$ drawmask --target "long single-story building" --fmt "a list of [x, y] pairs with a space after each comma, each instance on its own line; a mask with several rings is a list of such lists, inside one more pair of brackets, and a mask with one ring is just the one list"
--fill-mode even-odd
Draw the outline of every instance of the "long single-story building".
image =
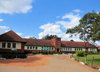
[[16, 52], [21, 53], [36, 52], [66, 52], [71, 53], [69, 52], [73, 53], [77, 51], [87, 51], [85, 52], [97, 51], [97, 47], [89, 43], [82, 42], [70, 41], [61, 41], [61, 38], [57, 38], [49, 40], [39, 39], [26, 38], [22, 38], [17, 34], [13, 31], [12, 30], [10, 31], [5, 33], [1, 35], [0, 36], [0, 53], [3, 52]]

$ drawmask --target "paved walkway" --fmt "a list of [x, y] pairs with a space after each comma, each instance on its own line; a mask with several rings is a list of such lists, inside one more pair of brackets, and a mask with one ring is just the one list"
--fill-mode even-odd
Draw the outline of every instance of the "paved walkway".
[[77, 62], [71, 59], [67, 56], [62, 55], [64, 56], [60, 55], [54, 55], [50, 57], [49, 60], [49, 64], [44, 66], [30, 67], [25, 67], [11, 66], [0, 66], [0, 72], [96, 72], [96, 71], [92, 69]]

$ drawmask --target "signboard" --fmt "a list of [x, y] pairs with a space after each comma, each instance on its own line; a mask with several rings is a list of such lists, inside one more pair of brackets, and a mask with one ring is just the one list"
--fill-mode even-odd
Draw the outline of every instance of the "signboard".
[[49, 50], [51, 49], [47, 47], [43, 47], [43, 48], [40, 49], [42, 50]]
[[17, 51], [17, 48], [11, 48], [12, 51]]

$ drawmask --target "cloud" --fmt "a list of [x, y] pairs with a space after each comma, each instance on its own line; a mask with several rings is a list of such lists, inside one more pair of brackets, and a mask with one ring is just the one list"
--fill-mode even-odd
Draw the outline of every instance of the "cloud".
[[78, 13], [81, 12], [79, 9], [74, 9], [76, 10], [74, 10], [72, 11]]
[[74, 14], [73, 12], [69, 13], [68, 13], [63, 16], [62, 15], [62, 20], [58, 21], [56, 21], [53, 23], [48, 23], [41, 26], [40, 25], [40, 29], [44, 30], [43, 31], [39, 33], [39, 37], [40, 39], [45, 36], [49, 34], [50, 35], [58, 35], [56, 36], [61, 37], [62, 40], [71, 41], [69, 40], [79, 41], [83, 41], [79, 39], [79, 35], [77, 33], [77, 36], [69, 37], [71, 36], [70, 32], [69, 34], [67, 34], [63, 31], [65, 30], [65, 31], [69, 28], [71, 28], [79, 24], [79, 21], [81, 17], [80, 16], [78, 12], [78, 14]]
[[16, 32], [20, 37], [22, 34], [23, 33]]
[[50, 23], [40, 26], [40, 29], [44, 29], [42, 30], [44, 31], [39, 33], [39, 37], [40, 39], [45, 36], [49, 34], [50, 35], [57, 35], [62, 32], [59, 25], [51, 24], [53, 23]]
[[35, 37], [31, 36], [26, 36], [23, 38], [28, 38], [37, 39]]
[[2, 34], [8, 31], [9, 29], [9, 27], [7, 26], [0, 26], [0, 34]]
[[65, 29], [72, 28], [78, 25], [79, 24], [79, 20], [82, 18], [78, 15], [80, 14], [76, 14], [76, 15], [72, 13], [68, 13], [70, 14], [67, 14], [63, 16], [62, 15], [62, 19], [68, 19], [66, 21], [62, 20], [63, 21], [57, 21], [56, 24], [58, 24], [62, 25]]
[[96, 42], [96, 46], [100, 46], [100, 41], [96, 41], [95, 44]]
[[61, 17], [59, 16], [56, 17], [57, 19]]
[[0, 13], [6, 13], [10, 14], [17, 13], [27, 13], [32, 7], [32, 0], [0, 0]]
[[3, 19], [0, 19], [0, 21], [3, 21]]

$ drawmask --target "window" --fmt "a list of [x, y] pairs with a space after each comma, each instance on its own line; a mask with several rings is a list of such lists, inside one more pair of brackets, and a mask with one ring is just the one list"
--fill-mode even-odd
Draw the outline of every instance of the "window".
[[30, 49], [32, 49], [32, 46], [30, 46]]
[[60, 41], [58, 39], [57, 41], [57, 48], [59, 48], [59, 45]]
[[75, 47], [75, 51], [77, 51], [77, 49]]
[[6, 43], [2, 43], [2, 48], [5, 48], [6, 47]]
[[15, 48], [16, 48], [16, 43], [13, 43], [12, 47]]
[[33, 45], [33, 49], [34, 51], [34, 47]]
[[36, 49], [37, 51], [37, 46]]
[[29, 49], [29, 46], [27, 46], [27, 49]]
[[8, 43], [7, 46], [9, 48], [11, 48], [11, 43]]

